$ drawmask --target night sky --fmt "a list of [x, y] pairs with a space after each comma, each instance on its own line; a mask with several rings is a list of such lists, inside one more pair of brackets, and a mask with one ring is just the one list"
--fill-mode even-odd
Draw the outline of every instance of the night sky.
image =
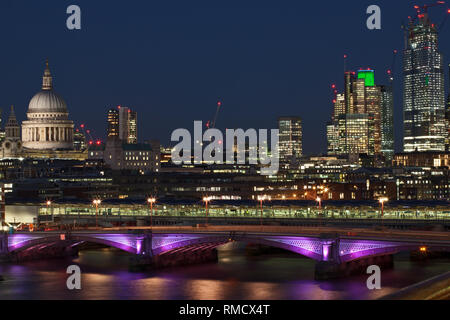
[[[55, 89], [67, 102], [71, 118], [78, 125], [85, 123], [97, 137], [105, 138], [106, 110], [117, 105], [129, 106], [139, 112], [139, 140], [155, 138], [167, 143], [173, 130], [177, 128], [193, 129], [193, 120], [213, 119], [218, 99], [223, 100], [223, 108], [218, 121], [218, 128], [276, 128], [278, 115], [300, 115], [304, 122], [304, 150], [306, 154], [326, 152], [326, 123], [330, 118], [332, 107], [331, 83], [337, 83], [340, 92], [343, 86], [343, 54], [349, 54], [348, 69], [371, 67], [376, 70], [376, 84], [387, 83], [386, 71], [392, 63], [392, 50], [403, 50], [403, 33], [400, 27], [414, 11], [410, 0], [366, 1], [357, 0], [347, 1], [225, 0], [104, 1], [0, 0], [0, 56], [2, 75], [0, 79], [0, 105], [6, 112], [13, 103], [19, 120], [24, 120], [29, 101], [40, 89], [45, 59], [49, 57]], [[402, 56], [400, 51], [396, 68], [396, 146], [401, 149], [402, 127]], [[69, 31], [66, 27], [66, 8], [72, 4], [80, 5], [82, 12], [82, 31]], [[382, 8], [382, 31], [371, 31], [366, 28], [366, 8], [374, 3]], [[450, 20], [440, 35], [440, 48], [447, 66], [450, 55]], [[447, 6], [429, 9], [435, 23], [443, 22]]]

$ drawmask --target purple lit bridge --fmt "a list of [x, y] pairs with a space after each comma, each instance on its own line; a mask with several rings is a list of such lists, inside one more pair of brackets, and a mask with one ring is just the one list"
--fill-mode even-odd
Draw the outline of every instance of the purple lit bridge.
[[55, 248], [66, 250], [72, 250], [85, 243], [94, 243], [113, 247], [130, 253], [149, 264], [155, 259], [175, 257], [189, 257], [200, 256], [222, 245], [235, 241], [268, 246], [284, 249], [307, 257], [317, 261], [316, 268], [316, 278], [328, 278], [349, 273], [350, 270], [372, 264], [384, 264], [393, 262], [388, 258], [401, 251], [450, 251], [450, 241], [445, 239], [436, 240], [408, 239], [396, 240], [366, 239], [346, 237], [340, 237], [336, 234], [322, 234], [315, 236], [287, 235], [258, 232], [199, 232], [194, 230], [175, 233], [154, 233], [141, 231], [129, 232], [66, 232], [19, 233], [11, 235], [1, 234], [0, 255], [7, 256], [13, 256], [31, 254], [37, 255], [41, 252]]

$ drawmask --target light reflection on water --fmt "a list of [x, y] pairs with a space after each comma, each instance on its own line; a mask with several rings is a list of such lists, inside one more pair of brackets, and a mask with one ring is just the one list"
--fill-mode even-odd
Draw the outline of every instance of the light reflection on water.
[[[439, 260], [423, 263], [410, 262], [408, 255], [395, 256], [395, 269], [384, 271], [382, 275], [382, 290], [369, 291], [366, 286], [367, 276], [355, 276], [345, 279], [330, 281], [314, 281], [314, 261], [290, 253], [249, 257], [241, 250], [230, 250], [226, 248], [220, 251], [219, 263], [206, 264], [168, 269], [143, 273], [133, 273], [128, 271], [128, 255], [112, 249], [107, 249], [81, 252], [77, 259], [37, 261], [20, 264], [0, 265], [0, 273], [6, 280], [0, 283], [0, 299], [139, 299], [160, 300], [169, 299], [218, 300], [224, 299], [237, 300], [267, 300], [282, 299], [286, 300], [309, 299], [373, 299], [395, 291], [401, 288], [450, 270], [450, 260]], [[82, 291], [69, 291], [66, 287], [67, 274], [65, 269], [72, 264], [80, 265], [82, 272]]]

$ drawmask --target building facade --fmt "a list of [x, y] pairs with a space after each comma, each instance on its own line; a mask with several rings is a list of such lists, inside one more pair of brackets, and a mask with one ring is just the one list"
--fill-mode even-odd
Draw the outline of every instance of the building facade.
[[427, 13], [418, 14], [417, 22], [409, 22], [407, 45], [404, 52], [404, 124], [404, 152], [427, 151], [444, 151], [446, 134], [445, 121], [445, 96], [443, 61], [443, 57], [438, 48], [438, 33], [437, 26], [431, 22]]
[[301, 118], [297, 117], [281, 117], [278, 119], [279, 135], [279, 151], [280, 163], [288, 163], [294, 158], [299, 158], [303, 155], [302, 140], [302, 122]]
[[446, 151], [450, 151], [450, 94], [449, 94], [447, 99], [446, 116], [445, 115], [446, 120], [447, 132], [446, 147]]
[[395, 155], [393, 162], [394, 166], [399, 167], [446, 167], [450, 170], [450, 152], [411, 152], [409, 153], [399, 153]]
[[138, 139], [137, 132], [137, 112], [131, 110], [130, 108], [126, 107], [119, 106], [119, 139], [129, 144], [137, 144]]
[[111, 109], [108, 111], [107, 118], [107, 136], [110, 137], [119, 137], [119, 111], [116, 109]]
[[394, 154], [395, 150], [394, 149], [395, 145], [394, 136], [394, 105], [393, 88], [391, 84], [387, 86], [383, 85], [380, 86], [381, 94], [381, 151], [385, 158], [388, 162], [392, 161]]
[[159, 172], [161, 159], [160, 147], [153, 144], [129, 144], [117, 138], [108, 138], [105, 144], [90, 146], [88, 152], [88, 161], [101, 160], [113, 170], [128, 170], [139, 171], [143, 173], [148, 172]]
[[74, 140], [73, 144], [74, 150], [79, 151], [86, 150], [87, 146], [86, 138], [85, 134], [78, 129], [77, 128], [74, 132]]
[[368, 69], [355, 72], [345, 72], [345, 85], [344, 93], [337, 95], [334, 101], [334, 107], [332, 115], [332, 121], [327, 124], [328, 155], [345, 155], [366, 154], [371, 156], [382, 153], [382, 106], [383, 100], [382, 91], [382, 87], [375, 85], [375, 78], [373, 70]]
[[[447, 132], [446, 145], [445, 149], [446, 151], [450, 151], [450, 90], [449, 88], [449, 93], [447, 99], [447, 103], [446, 108], [445, 117]], [[450, 74], [450, 63], [449, 65], [449, 76]]]

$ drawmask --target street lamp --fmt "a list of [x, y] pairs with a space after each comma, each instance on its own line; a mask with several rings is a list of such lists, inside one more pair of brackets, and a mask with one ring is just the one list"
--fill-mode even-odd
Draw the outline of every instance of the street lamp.
[[260, 217], [260, 221], [261, 227], [263, 224], [263, 201], [270, 200], [271, 200], [271, 197], [270, 197], [266, 195], [260, 195], [262, 196], [258, 196], [258, 201], [260, 201], [260, 210], [261, 214]]
[[383, 227], [383, 223], [384, 209], [384, 203], [388, 201], [389, 199], [385, 197], [383, 197], [379, 199], [379, 203], [381, 204], [381, 223]]
[[208, 203], [213, 199], [210, 197], [204, 197], [203, 200], [205, 202], [206, 216], [206, 226], [208, 223]]
[[385, 197], [379, 199], [379, 203], [381, 204], [381, 216], [383, 219], [384, 213], [384, 203], [388, 201], [389, 199]]
[[150, 223], [151, 229], [153, 226], [152, 220], [153, 212], [153, 206], [156, 202], [156, 199], [154, 198], [148, 198], [147, 201], [150, 206], [151, 214], [151, 218]]
[[46, 212], [48, 215], [49, 211], [49, 207], [51, 206], [52, 202], [49, 200], [46, 201], [46, 206], [47, 210]]
[[322, 205], [322, 199], [319, 197], [317, 197], [316, 202], [317, 200], [319, 207], [319, 209], [320, 211], [322, 207], [321, 203]]
[[96, 228], [98, 228], [98, 208], [101, 203], [101, 200], [100, 199], [97, 199], [93, 200], [93, 203], [96, 207]]
[[[49, 207], [51, 206], [52, 202], [49, 200], [47, 200], [45, 204], [46, 204], [46, 215], [49, 215]], [[52, 223], [53, 221], [53, 214], [52, 216]], [[39, 227], [39, 220], [38, 222], [38, 229]]]

